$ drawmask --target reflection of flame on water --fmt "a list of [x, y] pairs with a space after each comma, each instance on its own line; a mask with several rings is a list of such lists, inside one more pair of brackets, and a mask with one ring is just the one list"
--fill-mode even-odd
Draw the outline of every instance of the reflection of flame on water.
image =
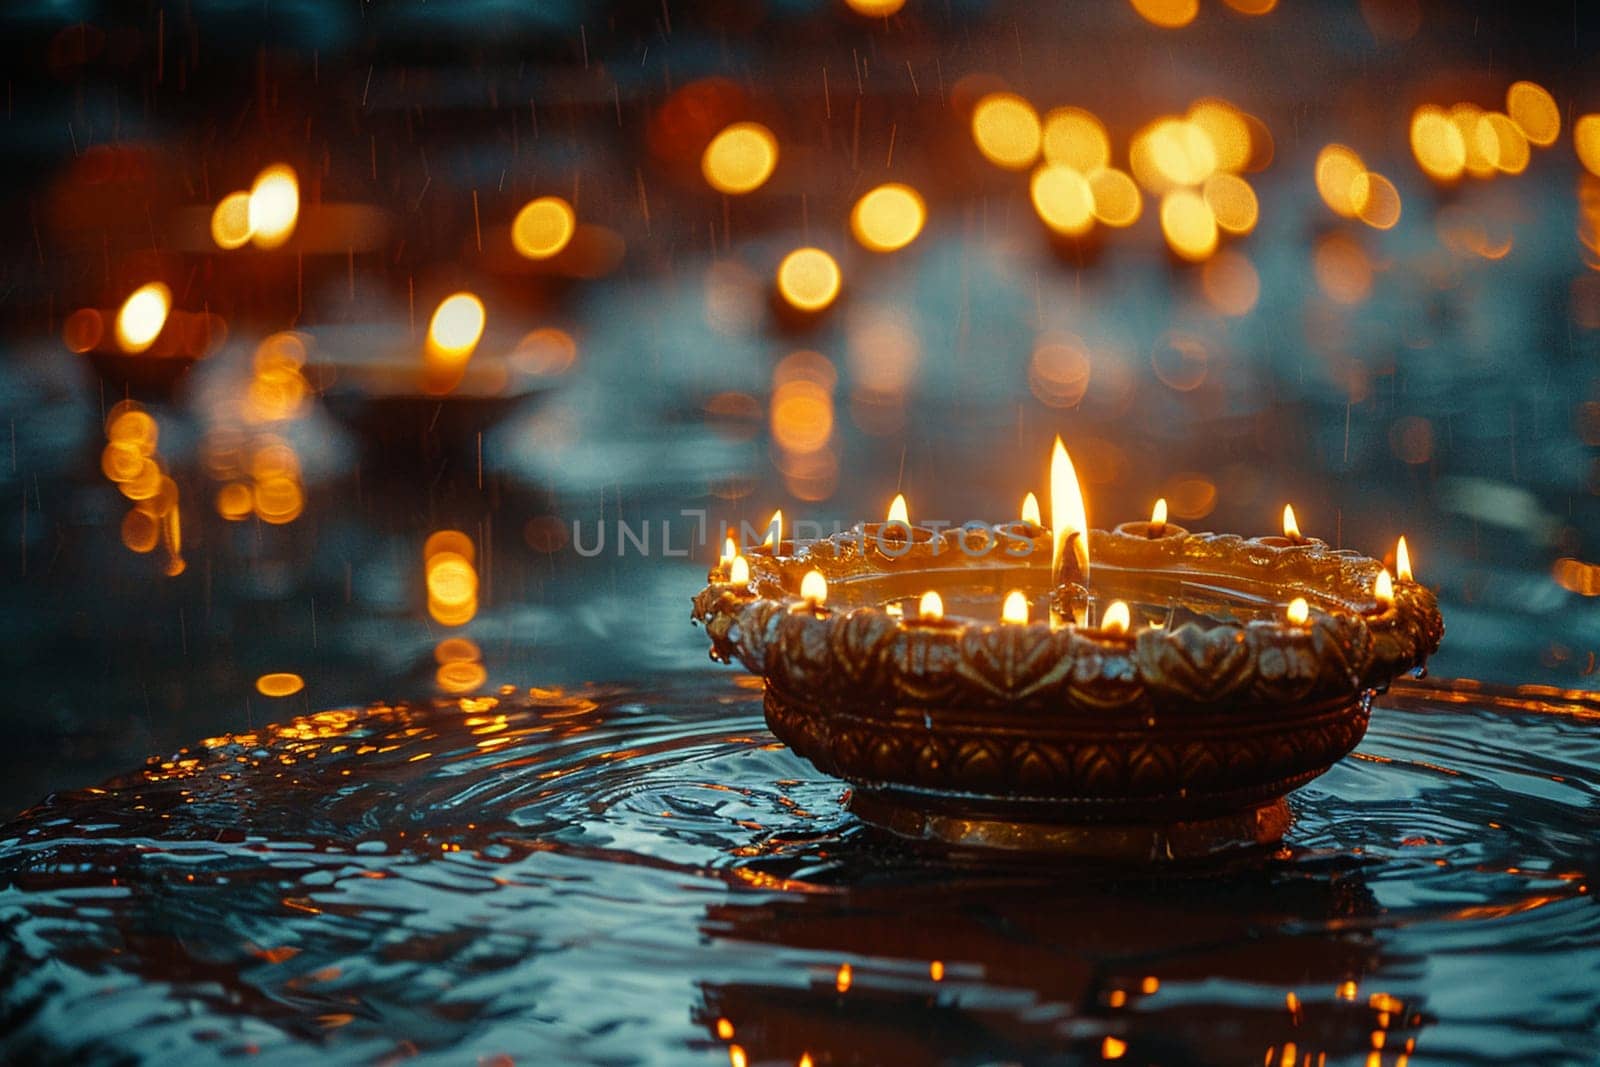
[[482, 654], [478, 644], [464, 637], [450, 637], [440, 641], [435, 649], [435, 658], [438, 664], [435, 676], [436, 683], [442, 691], [456, 695], [461, 695], [481, 690], [487, 679], [487, 673], [482, 663]]
[[441, 625], [459, 626], [471, 621], [477, 613], [479, 580], [475, 565], [476, 554], [473, 542], [465, 534], [455, 530], [442, 530], [430, 536], [424, 546], [427, 605], [430, 616]]
[[107, 444], [101, 455], [101, 470], [134, 505], [121, 523], [121, 537], [125, 546], [135, 553], [143, 554], [154, 550], [158, 543], [164, 543], [169, 557], [164, 572], [171, 577], [181, 574], [187, 566], [183, 559], [178, 487], [173, 479], [164, 472], [158, 453], [159, 427], [154, 419], [130, 399], [115, 406], [108, 415], [106, 423]]

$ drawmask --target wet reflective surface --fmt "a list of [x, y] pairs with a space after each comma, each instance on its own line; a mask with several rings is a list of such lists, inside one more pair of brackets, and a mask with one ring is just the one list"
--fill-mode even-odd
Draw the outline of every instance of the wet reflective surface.
[[0, 1016], [7, 1059], [228, 1056], [291, 1064], [313, 1049], [340, 1063], [416, 1053], [444, 1062], [668, 1060], [737, 1043], [753, 1062], [1062, 1062], [1119, 1053], [1132, 1062], [1279, 1062], [1295, 1055], [1341, 1064], [1416, 1050], [1417, 1062], [1584, 1062], [1596, 1052], [1600, 918], [1590, 890], [1599, 865], [1600, 706], [1578, 694], [1511, 694], [1410, 683], [1382, 701], [1359, 752], [1292, 798], [1297, 820], [1281, 851], [1227, 864], [1152, 874], [938, 851], [887, 838], [842, 809], [843, 790], [770, 741], [748, 682], [673, 675], [648, 692], [624, 685], [510, 692], [495, 698], [329, 712], [194, 746], [97, 789], [57, 795], [4, 829]]
[[[792, 2], [333, 4], [59, 2], [0, 6], [7, 59], [0, 236], [0, 1061], [120, 1062], [225, 1058], [565, 1062], [784, 1062], [1322, 1062], [1488, 1062], [1596, 1062], [1600, 975], [1594, 905], [1600, 610], [1600, 124], [1586, 164], [1575, 121], [1592, 110], [1600, 18], [1590, 6], [1147, 0], [1084, 5]], [[686, 616], [724, 523], [879, 521], [898, 490], [918, 521], [1014, 518], [1056, 433], [1071, 447], [1097, 528], [1145, 518], [1159, 495], [1186, 528], [1273, 534], [1289, 501], [1308, 535], [1384, 557], [1403, 533], [1448, 622], [1434, 678], [1384, 698], [1360, 750], [1295, 797], [1298, 820], [1281, 855], [1166, 878], [944, 854], [888, 839], [847, 814], [841, 789], [771, 742], [751, 688], [712, 666]], [[1028, 172], [996, 166], [970, 121], [990, 91], [1093, 112], [1121, 169], [1149, 124], [1215, 98], [1251, 116], [1250, 217], [1199, 262], [1185, 261], [1148, 186], [1137, 223], [1053, 236]], [[1514, 79], [1536, 80], [1562, 126], [1549, 147], [1446, 181], [1409, 135], [1419, 108], [1509, 109]], [[720, 128], [751, 120], [769, 127], [778, 164], [753, 193], [703, 173], [701, 149]], [[299, 180], [295, 234], [229, 231], [214, 213], [282, 166]], [[926, 211], [909, 245], [862, 236], [856, 205], [887, 181], [910, 187]], [[816, 244], [843, 276], [831, 308], [803, 315], [775, 278], [788, 253]], [[1316, 162], [1347, 144], [1387, 189], [1381, 211], [1341, 211]], [[170, 304], [143, 351], [118, 341], [120, 308], [156, 284]], [[431, 315], [462, 291], [482, 301], [472, 338], [434, 338]], [[571, 208], [558, 232], [517, 229], [524, 209], [557, 196]]]

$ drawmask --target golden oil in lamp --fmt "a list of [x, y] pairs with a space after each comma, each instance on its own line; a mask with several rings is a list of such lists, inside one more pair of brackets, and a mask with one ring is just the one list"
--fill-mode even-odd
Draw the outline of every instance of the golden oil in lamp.
[[1366, 733], [1372, 696], [1436, 651], [1444, 629], [1433, 594], [1414, 580], [1403, 537], [1392, 576], [1380, 561], [1303, 535], [1290, 508], [1281, 537], [1190, 532], [1168, 521], [1162, 500], [1148, 520], [1093, 531], [1070, 457], [1058, 438], [1051, 460], [1050, 527], [1043, 526], [1036, 501], [1025, 501], [1022, 519], [975, 531], [917, 527], [900, 497], [885, 524], [865, 524], [804, 545], [782, 540], [780, 513], [763, 544], [743, 553], [731, 538], [694, 603], [693, 618], [707, 627], [714, 660], [740, 663], [764, 680], [766, 721], [777, 737], [824, 772], [851, 783], [850, 808], [864, 819], [900, 834], [952, 844], [1140, 861], [1191, 858], [1279, 840], [1291, 822], [1285, 796], [1349, 753]]

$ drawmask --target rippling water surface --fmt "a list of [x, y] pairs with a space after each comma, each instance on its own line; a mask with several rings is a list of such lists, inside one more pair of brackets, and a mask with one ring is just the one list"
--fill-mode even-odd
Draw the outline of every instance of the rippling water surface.
[[1493, 694], [1462, 687], [1410, 686], [1384, 700], [1358, 753], [1294, 797], [1297, 821], [1283, 850], [1228, 865], [1152, 875], [944, 853], [885, 837], [844, 810], [845, 790], [775, 743], [761, 721], [759, 696], [744, 680], [693, 673], [648, 692], [622, 687], [507, 692], [495, 699], [326, 712], [246, 734], [212, 739], [92, 790], [57, 795], [0, 830], [0, 1058], [12, 1062], [234, 1058], [295, 1064], [313, 1049], [337, 1062], [365, 1063], [408, 1054], [442, 1063], [726, 1061], [734, 1044], [753, 1062], [1057, 1062], [1118, 1056], [1129, 1062], [1367, 1062], [1413, 1052], [1415, 1062], [1590, 1062], [1600, 1048], [1600, 918], [1590, 889], [1600, 858], [1598, 707], [1570, 694]]

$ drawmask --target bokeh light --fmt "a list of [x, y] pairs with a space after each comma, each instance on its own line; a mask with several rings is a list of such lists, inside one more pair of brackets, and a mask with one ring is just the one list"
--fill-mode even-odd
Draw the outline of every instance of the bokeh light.
[[1204, 132], [1211, 144], [1218, 170], [1236, 172], [1246, 169], [1250, 165], [1254, 144], [1250, 121], [1245, 114], [1225, 101], [1210, 98], [1197, 101], [1188, 110], [1188, 119], [1195, 127]]
[[983, 97], [975, 107], [972, 119], [972, 132], [975, 143], [986, 158], [1000, 167], [1019, 170], [1031, 166], [1040, 152], [1042, 136], [1040, 120], [1033, 106], [1021, 97], [1009, 92], [998, 92]]
[[1207, 301], [1219, 314], [1230, 317], [1241, 317], [1254, 309], [1260, 295], [1260, 280], [1258, 272], [1249, 258], [1242, 253], [1229, 249], [1224, 249], [1205, 262], [1201, 274], [1202, 291]]
[[286, 164], [275, 164], [262, 170], [257, 176], [248, 195], [247, 212], [247, 225], [251, 240], [261, 249], [271, 249], [279, 247], [286, 243], [294, 233], [299, 213], [299, 187], [295, 171]]
[[1253, 189], [1246, 180], [1234, 174], [1219, 171], [1207, 178], [1203, 187], [1203, 197], [1215, 217], [1217, 226], [1227, 233], [1238, 235], [1247, 234], [1255, 227], [1259, 214], [1258, 200]]
[[1508, 88], [1506, 96], [1506, 112], [1530, 143], [1547, 148], [1557, 140], [1561, 126], [1560, 109], [1552, 95], [1540, 85], [1530, 81], [1517, 81]]
[[858, 241], [871, 251], [890, 252], [906, 247], [920, 234], [926, 219], [926, 209], [922, 198], [915, 189], [900, 183], [886, 183], [871, 190], [859, 199], [852, 210], [851, 228]]
[[1347, 218], [1357, 218], [1361, 206], [1355, 199], [1354, 190], [1356, 179], [1366, 173], [1366, 166], [1358, 154], [1344, 145], [1330, 144], [1319, 152], [1315, 165], [1315, 181], [1317, 189], [1325, 203], [1336, 213]]
[[470, 356], [481, 338], [486, 323], [486, 312], [482, 301], [474, 294], [467, 292], [457, 292], [445, 298], [438, 306], [431, 319], [428, 332], [429, 348], [441, 354], [463, 360]]
[[819, 312], [830, 306], [837, 297], [841, 288], [842, 276], [836, 261], [824, 250], [812, 246], [791, 251], [781, 262], [777, 272], [778, 290], [783, 299], [792, 306], [802, 311]]
[[1047, 163], [1064, 165], [1087, 175], [1109, 165], [1111, 154], [1110, 141], [1104, 124], [1092, 113], [1077, 107], [1062, 107], [1051, 110], [1045, 117], [1042, 130], [1041, 149]]
[[1095, 201], [1089, 182], [1080, 172], [1066, 165], [1047, 164], [1036, 169], [1030, 183], [1030, 194], [1036, 212], [1051, 230], [1064, 235], [1075, 236], [1083, 234], [1093, 228]]
[[1512, 174], [1520, 174], [1525, 170], [1530, 160], [1530, 150], [1528, 142], [1521, 130], [1508, 116], [1497, 112], [1480, 114], [1475, 127], [1475, 149], [1496, 171]]
[[1358, 207], [1359, 218], [1372, 227], [1385, 230], [1393, 228], [1400, 220], [1402, 207], [1401, 199], [1397, 189], [1387, 178], [1374, 172], [1364, 172], [1357, 176], [1351, 187], [1351, 199]]
[[906, 0], [846, 0], [847, 6], [857, 13], [868, 17], [888, 17], [898, 12], [904, 7]]
[[249, 242], [253, 234], [250, 218], [251, 193], [243, 191], [236, 191], [222, 198], [211, 215], [210, 230], [213, 240], [218, 247], [229, 250], [241, 247]]
[[1581, 164], [1593, 175], [1600, 177], [1600, 114], [1587, 114], [1582, 116], [1574, 123], [1573, 132], [1575, 150]]
[[119, 346], [126, 352], [134, 354], [147, 350], [155, 341], [165, 325], [171, 309], [171, 290], [162, 282], [151, 282], [138, 288], [125, 300], [116, 317], [115, 332]]
[[1176, 29], [1189, 25], [1197, 16], [1199, 9], [1198, 0], [1130, 0], [1131, 7], [1144, 19], [1154, 25], [1168, 29]]
[[1091, 174], [1088, 179], [1093, 199], [1094, 214], [1097, 220], [1113, 227], [1127, 227], [1133, 225], [1142, 214], [1142, 196], [1137, 184], [1128, 173], [1114, 168], [1104, 168]]
[[750, 193], [765, 183], [774, 171], [778, 160], [778, 142], [771, 130], [759, 123], [746, 121], [733, 124], [720, 131], [707, 146], [702, 156], [701, 170], [708, 183], [719, 192], [736, 195]]
[[539, 260], [551, 258], [567, 247], [576, 231], [576, 213], [566, 200], [557, 196], [544, 196], [533, 200], [522, 207], [515, 216], [511, 228], [511, 240], [517, 252], [528, 259]]
[[1422, 105], [1413, 114], [1410, 126], [1410, 142], [1413, 154], [1420, 168], [1431, 177], [1440, 181], [1449, 182], [1460, 178], [1465, 171], [1467, 154], [1465, 140], [1459, 128], [1442, 108], [1432, 105]]
[[1161, 202], [1160, 217], [1162, 230], [1169, 246], [1178, 256], [1191, 261], [1203, 261], [1216, 249], [1219, 237], [1217, 221], [1211, 209], [1201, 195], [1187, 189], [1181, 189], [1164, 195]]

